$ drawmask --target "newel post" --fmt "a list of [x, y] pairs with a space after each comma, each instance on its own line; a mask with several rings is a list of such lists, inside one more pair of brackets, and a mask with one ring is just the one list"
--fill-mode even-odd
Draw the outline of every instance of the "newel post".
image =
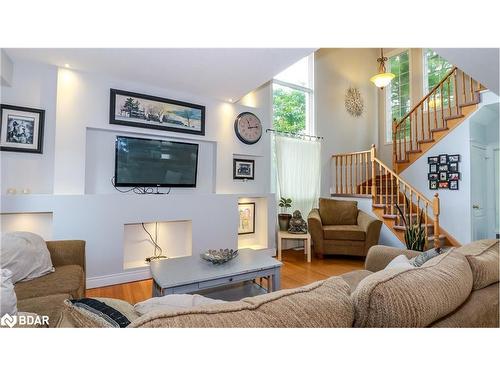
[[372, 144], [370, 150], [371, 168], [372, 182], [371, 186], [371, 190], [373, 203], [375, 203], [376, 195], [377, 194], [376, 187], [376, 170], [375, 165], [376, 149], [374, 144]]
[[393, 119], [392, 128], [393, 153], [392, 162], [392, 168], [394, 172], [396, 172], [396, 168], [397, 152], [396, 137], [397, 121], [395, 118]]
[[440, 237], [439, 228], [440, 228], [439, 224], [440, 206], [440, 202], [438, 193], [435, 193], [433, 200], [433, 213], [434, 219], [433, 217], [434, 223], [434, 247], [436, 248], [440, 248], [441, 246], [440, 240], [439, 235]]

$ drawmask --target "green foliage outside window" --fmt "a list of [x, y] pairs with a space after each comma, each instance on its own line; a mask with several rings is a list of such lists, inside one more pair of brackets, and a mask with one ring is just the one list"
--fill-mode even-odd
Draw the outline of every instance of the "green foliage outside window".
[[[395, 74], [395, 78], [391, 81], [389, 88], [389, 98], [391, 106], [391, 119], [401, 120], [410, 110], [410, 78], [409, 55], [409, 51], [405, 51], [388, 59], [388, 71]], [[406, 132], [400, 132], [397, 138], [402, 139], [404, 135], [409, 136], [410, 123], [407, 120], [406, 125]]]
[[297, 133], [305, 130], [306, 126], [306, 93], [302, 91], [292, 89], [275, 84], [273, 87], [273, 121], [274, 129], [285, 132]]
[[[426, 94], [432, 90], [449, 72], [454, 67], [449, 62], [430, 49], [425, 49], [425, 65], [427, 81], [427, 90]], [[442, 94], [440, 88], [436, 93], [436, 107], [439, 109], [442, 103], [446, 109], [448, 105], [448, 89], [450, 94], [450, 100], [452, 107], [454, 104], [454, 84], [453, 80], [449, 80], [449, 88], [446, 82], [443, 87], [444, 90]], [[430, 104], [431, 110], [433, 109], [433, 104]], [[433, 101], [433, 96], [431, 98]]]

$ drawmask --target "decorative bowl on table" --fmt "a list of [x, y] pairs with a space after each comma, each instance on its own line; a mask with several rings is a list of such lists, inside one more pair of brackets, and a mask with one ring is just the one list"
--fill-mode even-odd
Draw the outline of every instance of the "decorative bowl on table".
[[238, 250], [228, 249], [222, 249], [216, 250], [210, 249], [204, 253], [201, 253], [200, 255], [202, 259], [209, 261], [214, 264], [221, 264], [226, 262], [232, 259], [238, 255]]

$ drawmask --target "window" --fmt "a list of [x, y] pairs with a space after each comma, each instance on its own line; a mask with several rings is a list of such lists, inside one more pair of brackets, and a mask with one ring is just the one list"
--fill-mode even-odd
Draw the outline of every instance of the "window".
[[273, 81], [273, 125], [275, 130], [294, 133], [314, 134], [313, 117], [313, 76], [314, 55], [311, 54], [296, 63], [277, 75]]
[[[387, 70], [396, 76], [386, 88], [386, 142], [388, 143], [392, 142], [392, 127], [393, 119], [399, 120], [410, 111], [411, 107], [410, 94], [410, 54], [409, 50], [407, 50], [388, 58]], [[409, 121], [407, 127], [409, 130]]]
[[[449, 62], [430, 49], [426, 49], [423, 53], [424, 63], [423, 61], [424, 79], [424, 95], [428, 94], [449, 72], [454, 67]], [[448, 106], [448, 89], [450, 93], [449, 99], [450, 98], [451, 105], [454, 105], [454, 83], [451, 79], [449, 88], [447, 83], [444, 86], [444, 91], [442, 101], [442, 103], [445, 107]], [[441, 93], [439, 89], [436, 93], [435, 102], [433, 97], [430, 107], [431, 111], [434, 105], [439, 108], [441, 104]]]

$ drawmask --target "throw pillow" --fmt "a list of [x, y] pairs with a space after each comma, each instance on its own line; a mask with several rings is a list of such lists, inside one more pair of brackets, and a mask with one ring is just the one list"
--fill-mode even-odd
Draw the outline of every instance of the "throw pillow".
[[72, 321], [75, 322], [75, 327], [85, 327], [92, 328], [96, 327], [105, 328], [124, 328], [130, 324], [130, 320], [118, 310], [99, 300], [90, 298], [81, 298], [83, 299], [71, 300], [66, 300], [65, 303]]
[[12, 281], [12, 271], [5, 269], [1, 269], [1, 283], [0, 306], [0, 317], [3, 317], [6, 313], [12, 316], [17, 314], [17, 300]]
[[142, 315], [152, 312], [166, 312], [173, 311], [184, 308], [221, 303], [227, 302], [226, 301], [208, 298], [197, 294], [192, 295], [186, 294], [173, 294], [164, 296], [152, 298], [138, 303], [134, 305], [134, 309], [137, 314]]
[[415, 267], [405, 255], [401, 254], [402, 255], [399, 255], [393, 259], [391, 261], [385, 268], [385, 270], [398, 268], [399, 269], [410, 269]]
[[38, 235], [28, 232], [12, 232], [2, 235], [0, 250], [0, 267], [8, 269], [12, 272], [12, 283], [14, 284], [20, 281], [29, 280], [42, 276], [54, 271], [51, 260], [49, 251], [43, 238]]
[[435, 248], [423, 252], [417, 256], [411, 259], [410, 260], [410, 264], [414, 266], [415, 267], [421, 267], [424, 263], [433, 258], [440, 255], [445, 253], [448, 250], [439, 249], [435, 249]]

